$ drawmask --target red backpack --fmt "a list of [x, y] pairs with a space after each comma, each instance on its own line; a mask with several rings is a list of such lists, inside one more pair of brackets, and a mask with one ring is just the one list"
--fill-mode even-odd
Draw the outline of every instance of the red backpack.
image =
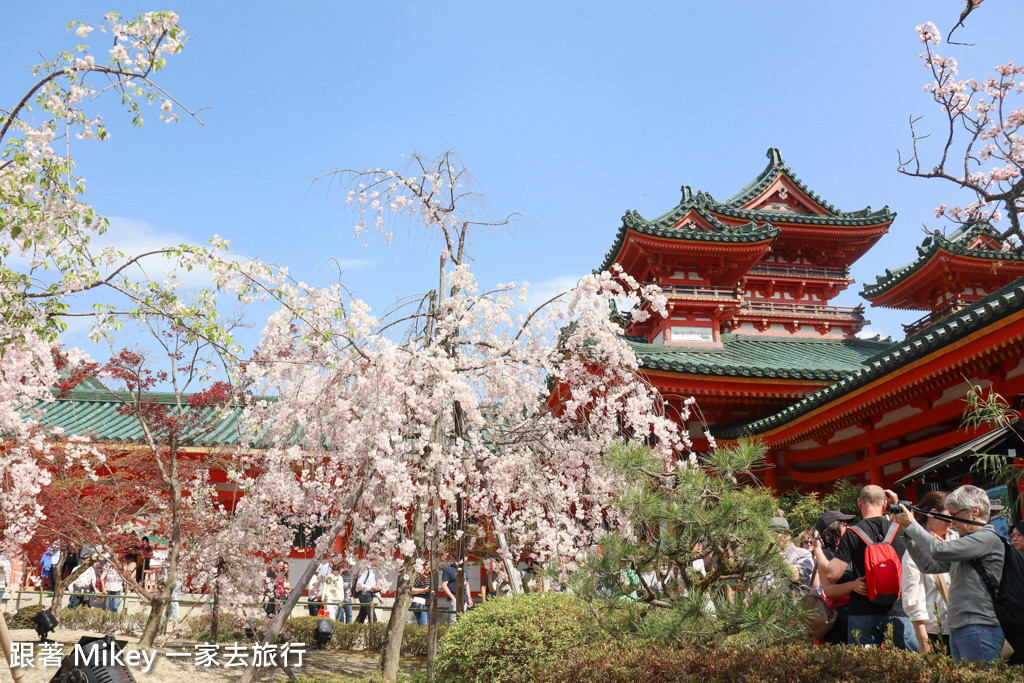
[[853, 532], [864, 541], [866, 545], [864, 557], [865, 577], [868, 592], [866, 597], [873, 603], [882, 606], [892, 606], [900, 596], [902, 565], [895, 549], [891, 544], [900, 528], [898, 524], [892, 522], [882, 541], [876, 542], [871, 540], [856, 526], [849, 527], [848, 531]]

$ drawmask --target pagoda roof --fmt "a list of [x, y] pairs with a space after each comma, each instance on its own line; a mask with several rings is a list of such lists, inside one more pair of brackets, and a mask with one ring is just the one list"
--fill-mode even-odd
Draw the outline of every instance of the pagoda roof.
[[969, 334], [1015, 312], [1024, 310], [1024, 277], [900, 342], [889, 344], [886, 349], [865, 360], [862, 367], [834, 384], [809, 394], [799, 401], [770, 415], [746, 423], [725, 425], [714, 430], [716, 438], [731, 439], [757, 435], [781, 426], [821, 406], [831, 402], [936, 351], [963, 338]]
[[866, 339], [779, 338], [767, 336], [744, 334], [722, 334], [722, 348], [685, 347], [668, 344], [651, 344], [636, 340], [629, 340], [644, 370], [660, 370], [679, 373], [722, 376], [837, 381], [863, 369], [863, 362], [889, 346], [891, 342]]
[[[718, 220], [701, 206], [680, 204], [673, 210], [653, 220], [644, 219], [637, 211], [627, 211], [622, 218], [622, 222], [611, 248], [595, 272], [609, 269], [619, 255], [630, 232], [674, 241], [713, 244], [748, 244], [773, 241], [780, 231], [768, 222], [759, 226], [754, 220], [742, 225], [728, 225]], [[710, 225], [710, 229], [674, 227], [691, 211]]]
[[[981, 222], [962, 225], [948, 237], [936, 233], [926, 237], [917, 248], [918, 256], [915, 260], [901, 267], [891, 270], [887, 269], [883, 275], [876, 276], [876, 284], [866, 285], [860, 293], [866, 299], [874, 301], [907, 281], [927, 264], [940, 254], [961, 256], [968, 258], [995, 261], [1007, 261], [1024, 262], [1024, 258], [1015, 251], [1002, 248], [1006, 242], [999, 241], [997, 232], [988, 223]], [[987, 246], [969, 246], [979, 238], [988, 238], [983, 241]]]
[[[64, 434], [86, 436], [96, 442], [140, 444], [146, 443], [146, 434], [136, 417], [131, 414], [123, 414], [123, 407], [135, 400], [135, 394], [121, 391], [104, 390], [78, 389], [58, 397], [52, 402], [38, 402], [35, 407], [45, 411], [40, 421], [46, 427], [63, 429]], [[203, 429], [194, 441], [188, 443], [186, 447], [239, 446], [240, 440], [238, 419], [241, 412], [241, 406], [234, 406], [221, 412], [219, 423], [212, 429]], [[177, 405], [175, 394], [170, 392], [146, 392], [143, 397], [163, 405], [173, 406]], [[203, 417], [213, 419], [217, 414], [211, 407], [202, 407]], [[182, 397], [184, 414], [197, 410], [188, 404], [188, 394]]]
[[[737, 218], [801, 224], [838, 225], [856, 227], [891, 221], [895, 216], [887, 206], [873, 212], [869, 206], [855, 211], [840, 211], [811, 190], [785, 163], [779, 149], [774, 147], [767, 150], [768, 164], [760, 174], [737, 193], [723, 202], [716, 202], [712, 210], [719, 214]], [[810, 213], [772, 209], [751, 209], [746, 207], [775, 184], [778, 179], [783, 176], [822, 212]]]

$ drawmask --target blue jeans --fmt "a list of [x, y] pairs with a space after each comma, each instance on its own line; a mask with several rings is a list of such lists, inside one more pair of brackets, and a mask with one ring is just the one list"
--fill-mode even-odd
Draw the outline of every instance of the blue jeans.
[[351, 604], [347, 604], [342, 607], [342, 611], [344, 618], [343, 620], [345, 624], [352, 623], [353, 619], [353, 612]]
[[957, 662], [964, 660], [975, 662], [988, 662], [1000, 659], [1004, 638], [1003, 630], [999, 626], [969, 625], [950, 632], [950, 648], [953, 659]]
[[[887, 626], [891, 623], [893, 627], [893, 640], [896, 648], [914, 652], [918, 652], [918, 641], [909, 617], [902, 617], [883, 615], [850, 615], [848, 619], [848, 644], [873, 645], [883, 645]], [[854, 638], [854, 631], [859, 631], [858, 637]]]
[[422, 605], [415, 603], [412, 606], [414, 610], [418, 609], [422, 611], [413, 611], [416, 620], [417, 626], [424, 626], [428, 624], [429, 616], [429, 612], [426, 605]]
[[119, 598], [121, 591], [108, 591], [107, 594], [108, 597], [104, 599], [104, 608], [109, 611], [118, 612], [120, 602], [120, 598]]

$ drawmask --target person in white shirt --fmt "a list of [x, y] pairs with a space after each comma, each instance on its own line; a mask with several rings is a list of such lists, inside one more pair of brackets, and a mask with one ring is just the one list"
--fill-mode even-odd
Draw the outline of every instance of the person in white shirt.
[[95, 589], [96, 577], [94, 567], [90, 565], [71, 583], [70, 587], [73, 593], [69, 601], [69, 608], [73, 609], [79, 606], [90, 606], [91, 597], [83, 594], [93, 593]]
[[307, 595], [308, 604], [307, 607], [310, 616], [317, 616], [323, 604], [322, 592], [325, 579], [332, 573], [332, 559], [325, 559], [316, 572], [313, 577], [308, 588]]
[[120, 601], [120, 596], [124, 589], [124, 584], [123, 579], [110, 562], [106, 561], [100, 571], [99, 580], [100, 588], [100, 592], [105, 593], [108, 597], [104, 599], [104, 609], [114, 612], [118, 612]]
[[[918, 641], [920, 654], [930, 652], [939, 641], [943, 642], [945, 651], [949, 652], [949, 631], [936, 615], [945, 613], [949, 596], [948, 589], [950, 577], [948, 573], [928, 574], [922, 572], [908, 551], [902, 557], [901, 591], [903, 607], [914, 628]], [[917, 513], [917, 520], [936, 538], [947, 541], [952, 522], [931, 518], [924, 518]], [[932, 510], [941, 514], [946, 514], [945, 500], [948, 493], [940, 491], [931, 491], [922, 498], [917, 507], [924, 510]]]
[[337, 619], [339, 606], [341, 603], [345, 602], [345, 595], [344, 584], [341, 572], [342, 568], [342, 564], [340, 560], [336, 559], [327, 565], [330, 572], [323, 580], [321, 587], [321, 592], [323, 604], [329, 619]]
[[6, 555], [0, 554], [0, 603], [2, 603], [3, 596], [12, 571], [11, 564]]
[[368, 617], [371, 623], [376, 623], [375, 612], [373, 608], [373, 603], [380, 593], [376, 572], [376, 568], [379, 564], [379, 559], [374, 559], [372, 563], [363, 569], [356, 580], [355, 591], [355, 597], [361, 605], [355, 623], [364, 623]]

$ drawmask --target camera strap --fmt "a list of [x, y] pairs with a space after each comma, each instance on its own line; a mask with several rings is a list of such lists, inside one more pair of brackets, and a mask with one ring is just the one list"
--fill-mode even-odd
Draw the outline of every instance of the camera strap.
[[936, 512], [932, 510], [925, 510], [911, 506], [910, 509], [924, 516], [951, 522], [959, 522], [980, 527], [986, 526], [987, 522], [980, 522], [960, 518], [956, 518]]

